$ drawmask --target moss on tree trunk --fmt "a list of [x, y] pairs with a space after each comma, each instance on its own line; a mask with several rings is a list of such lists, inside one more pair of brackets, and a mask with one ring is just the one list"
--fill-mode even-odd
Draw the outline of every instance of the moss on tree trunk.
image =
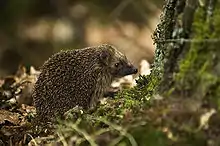
[[211, 97], [219, 97], [219, 93], [220, 57], [220, 50], [218, 47], [220, 44], [220, 28], [220, 2], [216, 0], [206, 0], [203, 4], [203, 1], [191, 0], [168, 0], [164, 7], [163, 13], [161, 16], [161, 21], [156, 30], [153, 38], [155, 41], [156, 47], [154, 67], [150, 76], [138, 80], [139, 86], [147, 86], [148, 93], [161, 94], [173, 93], [185, 97], [189, 97], [202, 99]]

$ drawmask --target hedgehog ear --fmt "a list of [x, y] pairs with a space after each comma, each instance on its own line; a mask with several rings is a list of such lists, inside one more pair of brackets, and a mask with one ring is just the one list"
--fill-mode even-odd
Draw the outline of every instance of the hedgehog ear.
[[110, 53], [106, 50], [102, 50], [99, 57], [101, 62], [102, 63], [106, 65], [108, 64], [110, 56]]

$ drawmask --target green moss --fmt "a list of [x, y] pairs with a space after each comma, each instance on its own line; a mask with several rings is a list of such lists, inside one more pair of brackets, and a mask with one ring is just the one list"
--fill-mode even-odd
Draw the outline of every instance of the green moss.
[[[170, 1], [168, 4], [167, 2], [164, 8], [164, 13], [161, 14], [161, 21], [157, 26], [156, 30], [154, 31], [153, 38], [155, 45], [156, 43], [155, 58], [151, 72], [151, 74], [147, 76], [140, 76], [140, 77], [137, 81], [137, 88], [134, 88], [140, 92], [141, 93], [138, 93], [139, 98], [144, 99], [142, 100], [148, 101], [154, 94], [159, 92], [159, 87], [161, 83], [162, 77], [163, 79], [164, 69], [164, 63], [166, 60], [166, 55], [167, 49], [168, 44], [164, 43], [163, 41], [172, 37], [172, 33], [174, 28], [175, 21], [173, 21], [175, 16], [175, 6], [177, 1]], [[137, 92], [133, 90], [135, 94]], [[168, 8], [170, 9], [165, 9]]]
[[[193, 36], [190, 48], [188, 52], [184, 58], [180, 62], [179, 72], [175, 76], [175, 88], [185, 94], [183, 95], [191, 96], [199, 98], [202, 98], [206, 96], [210, 90], [210, 87], [214, 87], [219, 79], [219, 77], [214, 73], [213, 68], [215, 68], [215, 62], [212, 60], [216, 59], [220, 61], [218, 57], [215, 58], [215, 53], [218, 52], [218, 43], [213, 42], [212, 40], [220, 37], [220, 34], [217, 34], [216, 31], [211, 30], [212, 24], [209, 18], [204, 18], [205, 9], [199, 8], [195, 15], [195, 19], [193, 25]], [[220, 14], [218, 8], [216, 8], [217, 12], [213, 16], [213, 20], [218, 20], [213, 22], [214, 28], [217, 28], [217, 33], [219, 30], [219, 18]]]

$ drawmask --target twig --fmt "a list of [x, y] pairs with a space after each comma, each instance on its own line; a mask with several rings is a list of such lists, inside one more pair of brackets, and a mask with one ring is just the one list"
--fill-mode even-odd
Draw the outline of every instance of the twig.
[[57, 132], [58, 138], [59, 136], [61, 143], [62, 141], [63, 146], [68, 146], [67, 142], [65, 140], [64, 136], [58, 133]]
[[[78, 128], [78, 124], [71, 124], [71, 128], [72, 128], [81, 135], [89, 142], [91, 146], [98, 146], [89, 134], [81, 129]], [[78, 121], [80, 120], [76, 120]], [[79, 122], [75, 122], [77, 123]]]
[[217, 39], [186, 39], [182, 38], [180, 39], [168, 39], [164, 40], [160, 39], [162, 40], [158, 39], [154, 41], [157, 43], [170, 43], [177, 42], [182, 43], [187, 42], [198, 43], [205, 42], [212, 43], [216, 43], [220, 42], [220, 39], [216, 38]]
[[133, 1], [131, 0], [123, 0], [110, 14], [109, 16], [112, 17], [118, 17], [120, 14], [127, 6], [129, 4]]
[[104, 123], [107, 125], [108, 125], [113, 128], [113, 129], [118, 131], [120, 134], [126, 137], [127, 137], [130, 142], [132, 146], [137, 146], [137, 144], [135, 140], [131, 134], [126, 131], [126, 130], [119, 126], [111, 123], [104, 119], [100, 118], [94, 118], [93, 116], [93, 119], [95, 119]]
[[33, 141], [34, 145], [37, 146], [38, 144], [37, 143], [31, 134], [27, 133], [28, 137], [29, 135]]

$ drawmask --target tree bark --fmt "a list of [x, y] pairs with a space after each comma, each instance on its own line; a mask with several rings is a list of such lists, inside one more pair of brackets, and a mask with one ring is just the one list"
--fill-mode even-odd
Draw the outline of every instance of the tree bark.
[[[220, 0], [207, 0], [203, 1], [199, 0], [167, 0], [161, 17], [161, 21], [158, 25], [153, 38], [156, 45], [155, 59], [151, 74], [147, 77], [143, 77], [137, 82], [140, 89], [144, 89], [144, 97], [150, 98], [157, 97], [158, 94], [163, 97], [163, 103], [169, 112], [162, 123], [166, 123], [167, 122], [171, 129], [178, 131], [177, 135], [185, 132], [185, 134], [179, 142], [183, 142], [202, 145], [212, 145], [216, 146], [220, 144], [220, 126], [219, 122], [220, 118], [220, 49]], [[203, 128], [202, 119], [205, 114], [210, 114], [210, 117], [206, 117], [208, 125], [207, 129]], [[180, 129], [184, 125], [188, 125], [187, 130]], [[169, 124], [170, 120], [174, 123]], [[153, 107], [157, 107], [156, 103]], [[160, 116], [163, 117], [164, 113]], [[195, 132], [189, 132], [190, 130]], [[179, 126], [174, 126], [175, 124]]]
[[183, 97], [189, 97], [205, 100], [215, 97], [213, 104], [220, 101], [220, 90], [219, 86], [220, 78], [220, 49], [217, 48], [220, 44], [220, 10], [220, 2], [217, 0], [206, 0], [205, 2], [194, 0], [168, 0], [163, 10], [163, 13], [161, 17], [161, 21], [158, 25], [153, 38], [156, 45], [155, 60], [151, 75], [148, 77], [143, 78], [143, 80], [139, 81], [139, 86], [148, 86], [148, 94], [155, 94], [172, 95], [169, 93]]

